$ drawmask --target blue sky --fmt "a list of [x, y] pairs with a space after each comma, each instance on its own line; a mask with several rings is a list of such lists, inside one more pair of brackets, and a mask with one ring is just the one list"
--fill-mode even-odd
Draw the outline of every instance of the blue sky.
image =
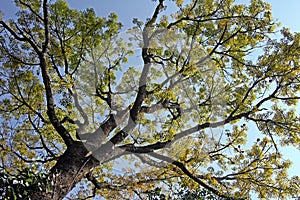
[[[116, 0], [87, 0], [83, 1], [77, 0], [67, 0], [71, 7], [83, 9], [81, 8], [86, 7], [94, 7], [98, 15], [106, 15], [111, 12], [115, 12], [119, 14], [120, 19], [124, 24], [125, 26], [129, 26], [131, 24], [132, 18], [137, 17], [144, 19], [152, 14], [155, 3], [150, 0], [128, 0], [124, 1]], [[277, 18], [281, 22], [283, 26], [290, 27], [292, 31], [300, 31], [300, 24], [299, 22], [300, 18], [300, 14], [299, 10], [300, 6], [300, 0], [284, 0], [286, 1], [278, 0], [267, 0], [272, 5], [274, 18]], [[168, 10], [173, 8], [170, 4]], [[0, 0], [0, 2], [3, 1], [5, 0]], [[242, 0], [248, 2], [250, 1]]]
[[[106, 16], [111, 12], [115, 12], [119, 14], [120, 19], [124, 24], [127, 28], [131, 25], [132, 18], [137, 17], [144, 19], [152, 14], [155, 3], [150, 0], [128, 0], [124, 1], [116, 0], [67, 0], [70, 6], [74, 8], [81, 9], [92, 7], [95, 9], [98, 15]], [[300, 31], [300, 14], [299, 10], [300, 6], [300, 0], [284, 0], [286, 1], [278, 0], [267, 0], [272, 5], [273, 11], [273, 16], [281, 22], [283, 26], [290, 27], [293, 32]], [[0, 0], [0, 9], [4, 14], [4, 18], [13, 17], [14, 15], [14, 8], [12, 4], [13, 0]], [[244, 2], [248, 2], [248, 0], [241, 0]], [[168, 10], [173, 8], [169, 6]]]
[[300, 14], [299, 10], [300, 6], [300, 1], [298, 0], [287, 0], [283, 1], [279, 0], [269, 0], [268, 2], [272, 5], [273, 11], [273, 16], [279, 20], [281, 22], [282, 26], [289, 27], [291, 28], [291, 31], [296, 32], [300, 32]]

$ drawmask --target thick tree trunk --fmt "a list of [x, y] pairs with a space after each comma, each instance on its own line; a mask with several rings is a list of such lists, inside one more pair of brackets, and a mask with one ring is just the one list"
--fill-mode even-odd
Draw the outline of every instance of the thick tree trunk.
[[64, 154], [61, 156], [55, 165], [51, 170], [50, 180], [43, 186], [42, 191], [38, 190], [32, 191], [30, 198], [33, 200], [56, 200], [61, 199], [67, 195], [77, 183], [89, 173], [92, 168], [97, 164], [95, 160], [91, 157], [86, 157], [88, 152], [84, 146], [82, 142], [75, 142], [72, 146], [68, 147]]

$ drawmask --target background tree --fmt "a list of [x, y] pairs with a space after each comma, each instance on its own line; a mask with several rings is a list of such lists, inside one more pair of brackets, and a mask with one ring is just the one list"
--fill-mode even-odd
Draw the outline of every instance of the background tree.
[[[259, 0], [253, 0], [248, 5], [237, 4], [230, 0], [193, 1], [189, 3], [174, 1], [178, 8], [172, 15], [163, 15], [169, 1], [159, 0], [152, 14], [146, 22], [133, 19], [134, 27], [127, 32], [131, 36], [120, 37], [122, 26], [114, 12], [107, 17], [98, 17], [92, 9], [80, 11], [70, 9], [64, 0], [51, 1], [31, 1], [15, 0], [19, 10], [16, 20], [0, 21], [0, 32], [1, 52], [0, 57], [1, 125], [1, 168], [0, 193], [7, 198], [60, 199], [66, 196], [81, 198], [93, 197], [97, 195], [107, 198], [147, 198], [149, 193], [160, 187], [171, 195], [176, 195], [174, 188], [184, 188], [191, 196], [198, 191], [208, 191], [217, 197], [230, 199], [249, 198], [252, 192], [263, 198], [289, 198], [299, 194], [299, 177], [288, 178], [287, 170], [291, 163], [282, 156], [281, 145], [293, 145], [299, 148], [299, 117], [296, 109], [299, 92], [299, 33], [292, 34], [286, 29], [281, 30], [281, 40], [276, 40], [272, 37], [277, 24], [273, 21], [269, 4]], [[135, 167], [121, 174], [111, 173], [116, 160], [121, 160], [125, 168]], [[141, 64], [130, 65], [138, 54]]]

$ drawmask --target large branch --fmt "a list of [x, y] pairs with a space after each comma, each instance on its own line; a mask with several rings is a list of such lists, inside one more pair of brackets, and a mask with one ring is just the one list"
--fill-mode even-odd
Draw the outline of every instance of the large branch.
[[162, 142], [156, 142], [156, 143], [144, 146], [136, 146], [133, 144], [128, 144], [117, 147], [126, 151], [139, 154], [142, 153], [150, 153], [155, 151], [166, 147], [171, 145], [178, 140], [184, 137], [192, 134], [200, 130], [202, 130], [209, 127], [214, 128], [225, 125], [232, 122], [236, 120], [239, 120], [243, 118], [254, 121], [255, 123], [255, 119], [252, 117], [250, 115], [255, 113], [263, 103], [275, 98], [276, 93], [280, 90], [281, 82], [279, 82], [278, 85], [270, 95], [260, 100], [251, 110], [232, 116], [231, 114], [224, 120], [212, 123], [207, 122], [202, 124], [197, 125], [189, 129], [182, 131], [181, 132], [176, 134], [172, 140], [170, 140]]
[[136, 122], [137, 118], [142, 106], [142, 104], [147, 94], [146, 86], [148, 74], [149, 74], [151, 63], [151, 56], [149, 52], [150, 40], [150, 38], [149, 33], [154, 24], [157, 19], [159, 12], [164, 8], [163, 4], [164, 0], [160, 0], [151, 19], [147, 22], [143, 30], [143, 41], [142, 56], [144, 64], [144, 65], [139, 82], [139, 87], [137, 95], [133, 105], [129, 112], [130, 113], [130, 117], [128, 121], [128, 123], [124, 129], [120, 131], [113, 137], [111, 139], [109, 142], [113, 145], [117, 144], [124, 140], [127, 136], [134, 128], [136, 126]]
[[48, 18], [48, 11], [47, 0], [44, 0], [43, 3], [44, 25], [45, 33], [44, 37], [45, 37], [41, 52], [37, 52], [39, 57], [42, 76], [45, 88], [47, 104], [47, 114], [51, 122], [55, 129], [58, 133], [63, 139], [65, 143], [68, 147], [72, 145], [74, 141], [73, 140], [69, 133], [65, 128], [60, 122], [57, 117], [55, 111], [55, 106], [50, 79], [48, 73], [46, 57], [50, 39], [49, 25]]
[[[5, 29], [6, 30], [17, 40], [21, 42], [28, 42], [37, 54], [41, 53], [40, 52], [40, 50], [36, 44], [22, 33], [21, 31], [21, 35], [23, 36], [20, 36], [9, 26], [3, 21], [1, 19], [0, 23]], [[16, 25], [16, 27], [20, 32], [20, 30]]]
[[192, 134], [200, 130], [211, 127], [211, 128], [215, 128], [243, 118], [247, 118], [252, 112], [253, 111], [249, 111], [244, 113], [243, 113], [227, 118], [227, 119], [212, 123], [207, 122], [207, 123], [197, 125], [193, 127], [176, 134], [172, 140], [165, 141], [163, 142], [159, 142], [152, 144], [144, 146], [138, 146], [138, 147], [133, 144], [129, 144], [123, 145], [118, 148], [120, 148], [133, 153], [150, 153], [154, 151], [154, 150], [158, 150], [166, 147], [171, 145], [176, 141], [184, 137]]
[[56, 115], [55, 111], [55, 107], [50, 80], [48, 73], [46, 56], [49, 45], [50, 38], [48, 12], [48, 5], [47, 0], [43, 0], [43, 11], [44, 35], [45, 39], [41, 49], [29, 38], [22, 31], [15, 23], [16, 29], [20, 32], [19, 34], [10, 27], [3, 21], [1, 19], [0, 23], [15, 39], [21, 42], [25, 42], [30, 44], [36, 54], [37, 54], [40, 61], [40, 66], [46, 94], [47, 106], [47, 114], [49, 118], [51, 123], [60, 136], [62, 137], [66, 145], [69, 146], [73, 144], [73, 140], [68, 132], [59, 121]]
[[142, 56], [144, 64], [144, 65], [141, 76], [139, 82], [139, 88], [136, 99], [132, 108], [130, 111], [130, 116], [133, 122], [137, 121], [137, 116], [140, 111], [143, 101], [147, 94], [146, 87], [147, 80], [147, 76], [148, 76], [151, 64], [151, 57], [149, 54], [150, 38], [149, 33], [150, 29], [154, 24], [157, 18], [159, 13], [163, 8], [163, 4], [164, 0], [159, 0], [159, 4], [156, 8], [154, 13], [152, 17], [146, 24], [143, 30], [143, 41]]
[[[212, 192], [216, 195], [220, 197], [225, 198], [229, 200], [236, 200], [237, 198], [230, 197], [230, 195], [225, 195], [223, 194], [219, 191], [201, 180], [196, 176], [191, 173], [184, 165], [184, 164], [169, 157], [155, 153], [150, 153], [151, 156], [155, 158], [166, 162], [172, 164], [176, 166], [185, 174], [190, 178], [196, 182], [204, 188]], [[238, 199], [242, 199], [244, 198], [240, 198]]]
[[[129, 118], [126, 126], [121, 130], [116, 133], [109, 141], [93, 151], [93, 155], [97, 157], [100, 162], [103, 162], [108, 154], [112, 154], [118, 151], [125, 151], [120, 148], [114, 149], [115, 145], [123, 141], [134, 128], [135, 128], [138, 115], [141, 111], [143, 102], [147, 94], [146, 86], [148, 74], [149, 74], [151, 63], [151, 56], [149, 52], [150, 40], [150, 36], [149, 36], [151, 29], [155, 22], [161, 9], [163, 9], [163, 4], [164, 0], [160, 0], [151, 19], [147, 22], [143, 30], [143, 41], [142, 56], [144, 65], [139, 81], [139, 87], [137, 95], [132, 107], [129, 111]], [[104, 131], [110, 130], [105, 133], [101, 126], [96, 133], [101, 131], [106, 135], [115, 128], [117, 124], [115, 118], [114, 120], [114, 115], [111, 115], [107, 122], [103, 124], [109, 128]]]

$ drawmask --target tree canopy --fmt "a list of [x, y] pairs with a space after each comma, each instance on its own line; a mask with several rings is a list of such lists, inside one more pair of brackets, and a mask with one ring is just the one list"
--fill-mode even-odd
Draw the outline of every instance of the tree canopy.
[[[61, 199], [65, 197], [82, 199], [101, 197], [109, 199], [181, 198], [190, 199], [248, 199], [255, 195], [262, 199], [278, 198], [283, 199], [293, 198], [300, 194], [300, 177], [287, 174], [292, 161], [287, 160], [282, 152], [282, 146], [300, 147], [300, 125], [298, 105], [300, 82], [299, 58], [300, 54], [300, 33], [292, 33], [286, 28], [282, 28], [272, 16], [270, 4], [261, 0], [253, 0], [244, 4], [236, 3], [232, 0], [195, 0], [186, 2], [182, 0], [157, 0], [152, 14], [145, 22], [133, 17], [133, 26], [125, 32], [116, 12], [106, 16], [97, 16], [92, 8], [84, 10], [71, 9], [65, 0], [48, 1], [44, 0], [14, 0], [19, 10], [15, 19], [5, 20], [0, 16], [0, 115], [1, 131], [0, 194], [7, 199]], [[178, 9], [170, 12], [167, 7], [174, 3]], [[121, 172], [114, 172], [115, 167], [123, 168]]]

